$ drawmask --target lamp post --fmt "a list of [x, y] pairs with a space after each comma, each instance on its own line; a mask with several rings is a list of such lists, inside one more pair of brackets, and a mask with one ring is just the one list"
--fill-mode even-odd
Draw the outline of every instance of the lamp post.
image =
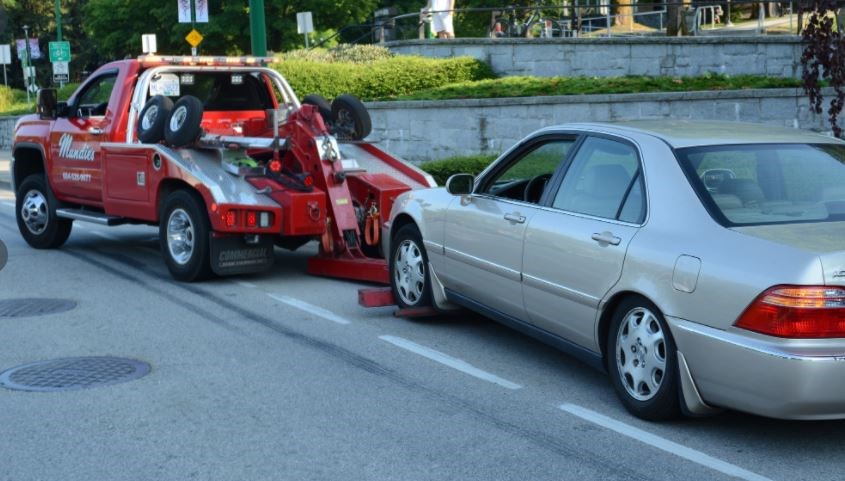
[[267, 56], [266, 37], [266, 25], [264, 9], [264, 0], [249, 0], [249, 12], [251, 39], [251, 45], [252, 55], [257, 56]]

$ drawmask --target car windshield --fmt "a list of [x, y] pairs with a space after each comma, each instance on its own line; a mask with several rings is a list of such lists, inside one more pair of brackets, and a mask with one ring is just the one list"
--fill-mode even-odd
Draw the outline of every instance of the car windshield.
[[787, 223], [838, 221], [845, 220], [845, 146], [832, 144], [749, 144], [700, 147], [677, 150], [678, 158], [688, 177], [713, 216], [723, 224], [733, 226]]

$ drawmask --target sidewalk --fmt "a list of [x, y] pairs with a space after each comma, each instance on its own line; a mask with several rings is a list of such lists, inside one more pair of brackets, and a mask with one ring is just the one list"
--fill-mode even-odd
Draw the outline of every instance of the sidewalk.
[[9, 172], [10, 164], [12, 157], [11, 151], [4, 150], [0, 150], [0, 188], [10, 189], [11, 183], [11, 177]]

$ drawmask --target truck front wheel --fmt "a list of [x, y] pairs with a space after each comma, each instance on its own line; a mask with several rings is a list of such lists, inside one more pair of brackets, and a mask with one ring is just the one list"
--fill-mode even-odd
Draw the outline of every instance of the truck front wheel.
[[162, 252], [168, 269], [173, 277], [178, 280], [188, 282], [198, 281], [209, 277], [211, 273], [209, 244], [210, 240], [210, 222], [203, 203], [197, 194], [182, 190], [170, 194], [165, 200], [160, 220], [159, 233]]
[[72, 227], [72, 220], [59, 218], [56, 214], [56, 201], [50, 193], [43, 175], [39, 174], [34, 174], [25, 178], [18, 188], [16, 195], [16, 220], [22, 236], [30, 246], [40, 249], [48, 249], [60, 247], [69, 237]]

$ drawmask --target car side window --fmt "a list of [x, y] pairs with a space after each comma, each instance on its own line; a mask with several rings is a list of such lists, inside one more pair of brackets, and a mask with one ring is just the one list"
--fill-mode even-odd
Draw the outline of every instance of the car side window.
[[562, 210], [610, 219], [616, 219], [628, 222], [641, 222], [644, 217], [645, 205], [638, 156], [634, 146], [614, 140], [596, 137], [588, 137], [583, 143], [573, 160], [553, 201], [552, 206]]
[[498, 173], [483, 186], [480, 193], [534, 203], [539, 203], [544, 191], [556, 169], [566, 158], [568, 153], [575, 141], [574, 139], [553, 139], [539, 144], [519, 155], [519, 157], [506, 168]]
[[117, 72], [104, 75], [91, 82], [79, 96], [76, 105], [77, 110], [76, 115], [83, 118], [104, 116], [107, 109], [109, 100], [117, 78]]

